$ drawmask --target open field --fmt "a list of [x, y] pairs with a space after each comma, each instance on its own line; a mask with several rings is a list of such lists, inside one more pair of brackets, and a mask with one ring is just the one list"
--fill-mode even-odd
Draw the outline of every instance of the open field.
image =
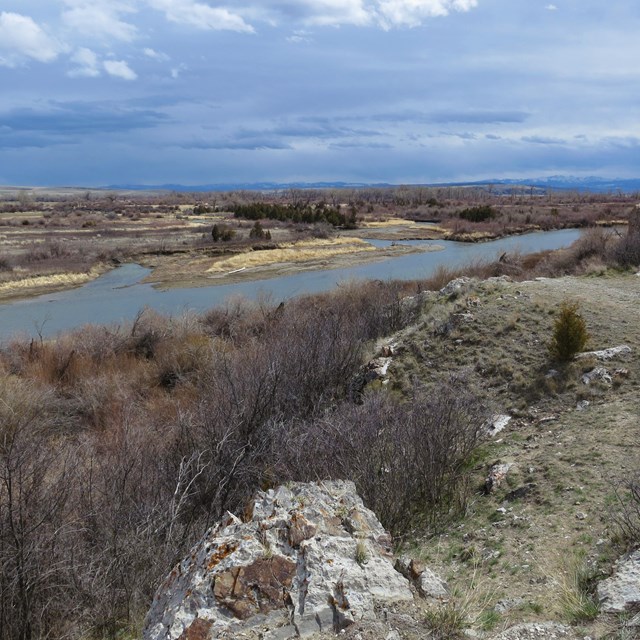
[[[154, 267], [149, 280], [163, 287], [212, 284], [224, 277], [226, 282], [250, 278], [261, 278], [303, 270], [346, 266], [388, 257], [413, 250], [399, 245], [381, 250], [362, 243], [367, 237], [397, 241], [412, 239], [452, 239], [473, 242], [534, 230], [578, 226], [624, 224], [633, 203], [627, 196], [602, 196], [573, 194], [529, 195], [524, 192], [498, 196], [482, 189], [424, 188], [402, 188], [261, 193], [241, 192], [203, 194], [123, 192], [101, 190], [0, 188], [0, 301], [37, 294], [83, 283], [119, 263], [132, 261]], [[259, 234], [254, 233], [255, 220], [237, 216], [260, 205], [268, 216], [274, 214], [274, 219], [262, 219]], [[214, 226], [225, 232], [215, 241], [211, 234]], [[310, 250], [309, 241], [323, 240], [323, 245]], [[338, 220], [349, 220], [347, 228], [338, 227]]]

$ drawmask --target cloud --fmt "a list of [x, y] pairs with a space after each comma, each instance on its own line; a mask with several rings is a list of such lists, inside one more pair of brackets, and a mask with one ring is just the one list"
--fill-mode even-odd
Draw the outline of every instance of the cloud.
[[477, 110], [471, 110], [459, 111], [451, 110], [453, 111], [436, 112], [429, 114], [430, 121], [441, 123], [474, 123], [478, 124], [487, 123], [523, 123], [529, 117], [528, 113], [521, 111]]
[[66, 74], [71, 77], [97, 77], [101, 75], [98, 56], [91, 50], [87, 48], [79, 48], [71, 57], [71, 61], [77, 65]]
[[471, 132], [452, 132], [443, 131], [439, 132], [440, 137], [441, 136], [455, 137], [464, 140], [476, 140], [478, 136]]
[[274, 3], [275, 9], [279, 9], [287, 16], [305, 23], [322, 26], [351, 25], [361, 26], [370, 24], [373, 19], [373, 12], [365, 4], [363, 0], [299, 0], [280, 3]]
[[205, 3], [189, 0], [147, 0], [149, 6], [164, 13], [166, 18], [171, 22], [190, 26], [204, 30], [226, 30], [249, 33], [254, 32], [254, 28], [245, 22], [241, 16], [224, 7], [213, 7]]
[[170, 73], [171, 77], [174, 79], [178, 79], [181, 73], [189, 68], [186, 64], [182, 63], [175, 67], [171, 68]]
[[313, 41], [308, 31], [304, 30], [295, 30], [291, 36], [286, 37], [286, 41], [296, 44], [303, 43], [310, 43]]
[[466, 12], [477, 6], [477, 0], [379, 0], [377, 10], [379, 23], [384, 27], [400, 26], [417, 27], [427, 18], [448, 16], [452, 11], [461, 12]]
[[109, 75], [129, 81], [136, 80], [138, 76], [129, 66], [126, 61], [108, 60], [103, 63], [103, 65], [105, 70]]
[[545, 9], [549, 11], [555, 11], [559, 8], [555, 5], [553, 4], [549, 4], [545, 6]]
[[239, 141], [237, 140], [215, 141], [208, 142], [201, 140], [176, 143], [175, 146], [184, 149], [207, 150], [240, 150], [244, 151], [265, 150], [290, 150], [292, 147], [288, 144], [269, 138], [256, 138], [252, 139]]
[[521, 138], [522, 141], [535, 144], [548, 145], [559, 145], [566, 144], [565, 140], [558, 138], [536, 135], [530, 136], [525, 136]]
[[13, 67], [26, 58], [45, 63], [53, 62], [65, 48], [62, 44], [45, 32], [31, 17], [11, 12], [1, 12], [0, 17], [0, 53], [5, 50], [7, 57], [0, 55], [0, 65]]
[[100, 105], [89, 102], [52, 102], [40, 109], [23, 108], [0, 112], [1, 132], [15, 136], [30, 136], [34, 140], [47, 136], [59, 142], [95, 134], [115, 134], [135, 130], [153, 128], [167, 121], [167, 115], [150, 109], [137, 109]]
[[367, 149], [391, 149], [394, 147], [392, 145], [387, 143], [369, 142], [361, 142], [356, 141], [352, 142], [339, 142], [331, 143], [329, 146], [330, 149], [356, 149], [360, 148]]
[[408, 122], [423, 123], [436, 123], [440, 124], [453, 123], [480, 124], [519, 123], [523, 123], [530, 117], [529, 113], [523, 111], [483, 110], [476, 109], [462, 110], [453, 110], [426, 112], [411, 110], [374, 114], [370, 116], [371, 121], [379, 122], [402, 123]]
[[136, 10], [129, 5], [118, 2], [113, 2], [78, 0], [64, 0], [70, 8], [62, 13], [62, 21], [67, 27], [81, 35], [97, 37], [108, 41], [113, 39], [128, 42], [135, 39], [138, 31], [135, 26], [121, 19], [123, 13], [132, 13]]
[[425, 19], [449, 15], [452, 12], [465, 12], [477, 6], [479, 0], [297, 0], [271, 2], [271, 11], [283, 15], [287, 18], [307, 24], [335, 26], [344, 25], [365, 26], [376, 25], [386, 29], [394, 27], [418, 27]]
[[167, 61], [170, 59], [169, 56], [161, 52], [158, 52], [151, 48], [144, 48], [143, 51], [144, 55], [152, 59], [159, 61]]

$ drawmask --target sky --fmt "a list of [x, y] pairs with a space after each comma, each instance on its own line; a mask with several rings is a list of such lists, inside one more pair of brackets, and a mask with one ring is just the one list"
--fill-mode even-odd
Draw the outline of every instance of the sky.
[[631, 178], [640, 176], [640, 8], [638, 0], [461, 0], [193, 0], [0, 0], [0, 184], [91, 186], [119, 184], [201, 184], [314, 181], [425, 183], [563, 175]]

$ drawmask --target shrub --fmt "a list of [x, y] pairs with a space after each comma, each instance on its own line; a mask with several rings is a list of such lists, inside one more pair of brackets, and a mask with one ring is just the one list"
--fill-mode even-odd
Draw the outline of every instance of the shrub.
[[496, 211], [489, 205], [484, 205], [482, 206], [477, 206], [464, 209], [459, 212], [459, 217], [470, 222], [482, 222], [494, 218], [496, 215]]
[[214, 224], [211, 233], [213, 241], [217, 242], [221, 240], [225, 242], [232, 240], [236, 234], [235, 230], [225, 225]]
[[264, 229], [259, 220], [256, 220], [254, 225], [249, 234], [250, 239], [270, 239], [271, 235], [269, 231]]
[[561, 306], [559, 315], [555, 321], [552, 340], [549, 348], [551, 356], [556, 360], [560, 362], [567, 362], [573, 359], [577, 354], [583, 350], [589, 337], [586, 327], [586, 323], [578, 311], [578, 305], [575, 303], [569, 303], [565, 302]]
[[640, 546], [640, 473], [636, 473], [629, 479], [623, 480], [620, 484], [615, 487], [615, 491], [618, 509], [613, 518], [618, 528], [621, 540], [624, 544], [633, 548]]
[[453, 604], [449, 603], [442, 607], [428, 611], [425, 616], [425, 624], [431, 633], [432, 640], [456, 640], [465, 636], [464, 629], [468, 626], [464, 612]]
[[458, 379], [439, 383], [436, 394], [417, 387], [410, 401], [402, 403], [383, 390], [366, 394], [360, 405], [343, 403], [319, 419], [285, 425], [278, 423], [274, 439], [277, 444], [273, 456], [279, 460], [285, 479], [306, 480], [311, 477], [353, 479], [366, 505], [376, 512], [384, 526], [397, 536], [406, 535], [416, 526], [438, 529], [465, 510], [470, 494], [467, 469], [467, 463], [480, 441], [483, 425], [489, 414], [487, 408]]
[[640, 265], [640, 234], [632, 234], [626, 236], [620, 240], [612, 249], [612, 259], [618, 264], [623, 267], [631, 267]]

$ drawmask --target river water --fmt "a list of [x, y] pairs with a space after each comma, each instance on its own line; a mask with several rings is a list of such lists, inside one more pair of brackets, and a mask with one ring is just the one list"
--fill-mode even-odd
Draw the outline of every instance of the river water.
[[[251, 299], [268, 295], [273, 303], [277, 303], [297, 295], [329, 290], [341, 283], [357, 280], [376, 279], [382, 280], [427, 278], [440, 266], [457, 267], [479, 260], [493, 260], [506, 251], [518, 251], [528, 253], [565, 247], [580, 237], [580, 230], [569, 229], [547, 232], [539, 232], [476, 244], [441, 241], [403, 241], [402, 244], [443, 246], [445, 250], [415, 253], [374, 263], [347, 268], [302, 272], [298, 274], [270, 279], [207, 287], [173, 289], [162, 291], [140, 281], [149, 274], [149, 270], [136, 264], [123, 265], [78, 288], [0, 305], [0, 341], [17, 336], [28, 337], [40, 334], [47, 337], [91, 323], [98, 324], [120, 323], [134, 318], [141, 308], [146, 307], [174, 316], [191, 311], [201, 311], [222, 304], [232, 296], [241, 296]], [[390, 242], [370, 240], [373, 245], [384, 246]]]

